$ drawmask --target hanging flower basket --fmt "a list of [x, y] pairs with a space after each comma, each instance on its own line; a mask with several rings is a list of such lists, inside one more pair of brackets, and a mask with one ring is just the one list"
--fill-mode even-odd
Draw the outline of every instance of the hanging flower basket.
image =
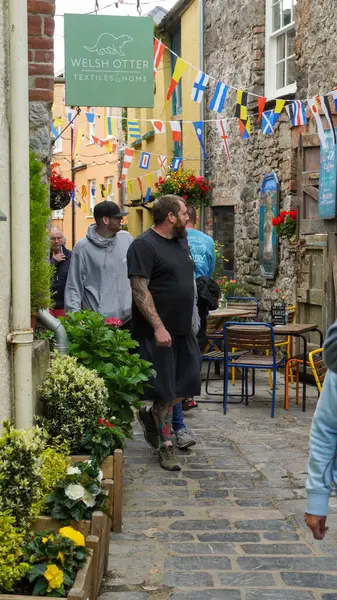
[[168, 194], [173, 194], [182, 197], [188, 204], [192, 204], [195, 208], [199, 208], [201, 205], [208, 206], [211, 196], [211, 192], [213, 188], [213, 184], [202, 176], [197, 177], [192, 169], [184, 169], [180, 167], [177, 172], [170, 169], [166, 171], [165, 177], [159, 177], [158, 181], [156, 181], [154, 185], [156, 189], [155, 197], [159, 197]]
[[69, 204], [71, 199], [71, 195], [69, 192], [63, 191], [55, 191], [51, 190], [50, 195], [50, 208], [53, 210], [59, 210], [64, 208]]

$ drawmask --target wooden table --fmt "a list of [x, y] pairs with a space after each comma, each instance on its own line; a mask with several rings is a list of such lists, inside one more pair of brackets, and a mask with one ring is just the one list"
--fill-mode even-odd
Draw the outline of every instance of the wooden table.
[[248, 309], [231, 307], [229, 308], [220, 308], [214, 311], [211, 311], [208, 316], [208, 320], [214, 318], [219, 319], [215, 327], [214, 332], [208, 332], [211, 333], [217, 333], [222, 332], [224, 324], [228, 321], [231, 320], [235, 321], [237, 317], [238, 318], [244, 318], [251, 314], [251, 309]]

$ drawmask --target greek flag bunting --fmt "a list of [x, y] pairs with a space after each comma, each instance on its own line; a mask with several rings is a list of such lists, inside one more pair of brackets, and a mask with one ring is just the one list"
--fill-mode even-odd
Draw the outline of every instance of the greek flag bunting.
[[171, 171], [177, 172], [180, 167], [182, 163], [183, 159], [182, 157], [175, 157], [171, 165]]
[[201, 71], [198, 71], [195, 81], [192, 88], [191, 99], [197, 103], [201, 103], [203, 96], [204, 93], [210, 77]]
[[223, 110], [227, 95], [228, 89], [228, 85], [220, 82], [218, 82], [213, 96], [211, 102], [209, 106], [209, 109], [215, 111], [219, 113]]
[[264, 111], [262, 114], [262, 133], [265, 134], [272, 134], [274, 131], [274, 120], [273, 122], [274, 117], [274, 113], [273, 109], [268, 111]]
[[139, 168], [146, 170], [149, 168], [150, 158], [151, 158], [151, 154], [143, 151], [140, 159]]

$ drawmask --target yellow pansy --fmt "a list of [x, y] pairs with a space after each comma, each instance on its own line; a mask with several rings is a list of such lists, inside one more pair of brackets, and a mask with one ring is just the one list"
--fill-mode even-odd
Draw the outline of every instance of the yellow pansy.
[[43, 543], [46, 544], [48, 540], [48, 538], [47, 537], [43, 537], [42, 540]]
[[44, 576], [47, 580], [49, 584], [48, 587], [48, 591], [51, 591], [53, 589], [57, 589], [63, 584], [64, 578], [64, 574], [62, 570], [58, 568], [55, 564], [51, 564], [53, 565], [49, 565], [44, 573]]
[[76, 545], [81, 546], [85, 546], [85, 539], [82, 533], [76, 530], [69, 526], [60, 529], [59, 532], [60, 535], [69, 539], [73, 541]]
[[64, 563], [64, 553], [60, 551], [57, 556], [57, 560], [58, 558], [61, 562], [63, 566]]

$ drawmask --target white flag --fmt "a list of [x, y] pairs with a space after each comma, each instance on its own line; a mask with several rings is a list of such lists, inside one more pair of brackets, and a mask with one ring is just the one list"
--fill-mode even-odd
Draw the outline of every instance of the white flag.
[[311, 98], [313, 99], [308, 99], [308, 104], [315, 119], [317, 127], [317, 131], [323, 148], [325, 149], [327, 147], [327, 143], [321, 118], [318, 112], [318, 109], [315, 98]]

